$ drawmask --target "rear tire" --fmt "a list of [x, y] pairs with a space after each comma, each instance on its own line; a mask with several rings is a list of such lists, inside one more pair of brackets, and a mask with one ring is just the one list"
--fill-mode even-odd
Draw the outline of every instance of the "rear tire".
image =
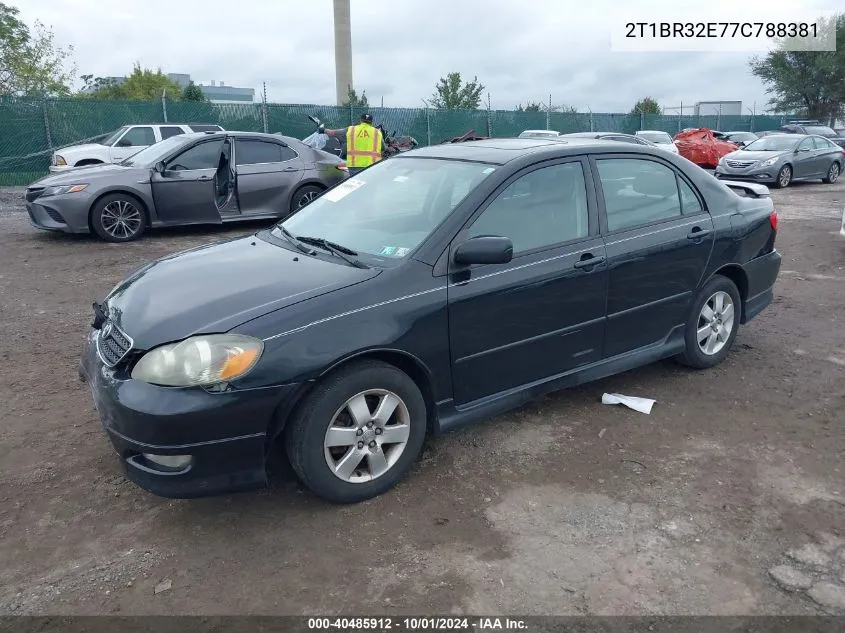
[[[426, 435], [427, 413], [425, 401], [418, 387], [409, 376], [394, 366], [379, 361], [367, 360], [348, 365], [331, 374], [316, 386], [297, 410], [285, 429], [285, 446], [291, 465], [302, 482], [321, 498], [336, 503], [355, 503], [378, 496], [395, 486], [408, 472], [420, 453]], [[385, 415], [379, 415], [379, 411], [390, 411]]]
[[841, 173], [841, 167], [838, 162], [834, 162], [830, 167], [825, 178], [823, 178], [823, 182], [827, 184], [831, 184], [835, 183], [838, 179]]
[[774, 184], [776, 188], [786, 188], [791, 183], [793, 175], [792, 167], [789, 165], [785, 165], [779, 170]]
[[720, 363], [727, 357], [739, 329], [741, 313], [741, 297], [736, 285], [727, 277], [716, 275], [704, 285], [694, 301], [685, 329], [685, 351], [676, 358], [681, 363], [692, 368], [701, 369], [712, 367]]
[[90, 213], [90, 223], [95, 233], [102, 239], [109, 242], [128, 242], [139, 238], [145, 231], [147, 227], [147, 221], [146, 210], [141, 202], [133, 196], [122, 193], [115, 193], [103, 197], [94, 204]]
[[290, 208], [288, 214], [283, 217], [286, 218], [295, 213], [300, 209], [318, 197], [323, 193], [324, 189], [316, 185], [306, 185], [296, 190], [291, 199]]

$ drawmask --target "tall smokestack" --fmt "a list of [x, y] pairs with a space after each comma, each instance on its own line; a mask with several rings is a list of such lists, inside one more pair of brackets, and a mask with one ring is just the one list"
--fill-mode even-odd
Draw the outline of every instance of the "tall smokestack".
[[341, 106], [347, 99], [349, 89], [353, 88], [352, 73], [352, 54], [351, 31], [350, 0], [334, 0], [334, 30], [335, 52], [336, 80], [337, 105]]

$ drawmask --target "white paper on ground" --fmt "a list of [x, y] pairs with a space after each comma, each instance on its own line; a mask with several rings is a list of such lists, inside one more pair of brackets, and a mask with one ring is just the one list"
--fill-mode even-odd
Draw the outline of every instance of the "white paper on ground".
[[622, 404], [641, 413], [650, 414], [652, 408], [656, 400], [619, 394], [615, 394], [603, 393], [602, 400], [602, 404]]

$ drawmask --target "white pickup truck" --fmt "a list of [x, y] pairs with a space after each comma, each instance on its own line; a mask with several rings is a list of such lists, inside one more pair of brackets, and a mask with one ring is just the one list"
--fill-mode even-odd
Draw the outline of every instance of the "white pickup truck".
[[91, 142], [62, 148], [53, 153], [49, 169], [51, 173], [61, 173], [76, 167], [109, 163], [119, 163], [152, 144], [173, 136], [194, 132], [225, 131], [222, 127], [215, 124], [185, 123], [162, 123], [158, 124], [148, 124], [126, 125], [95, 142]]

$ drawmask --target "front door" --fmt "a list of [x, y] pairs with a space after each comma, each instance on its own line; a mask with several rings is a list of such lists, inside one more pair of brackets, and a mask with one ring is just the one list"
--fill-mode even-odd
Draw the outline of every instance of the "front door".
[[807, 178], [815, 174], [816, 154], [815, 146], [812, 136], [802, 140], [797, 147], [797, 152], [794, 156], [795, 165], [794, 174], [794, 178]]
[[499, 265], [480, 265], [462, 269], [451, 266], [448, 282], [448, 311], [454, 402], [460, 405], [569, 371], [577, 367], [600, 360], [604, 329], [607, 271], [604, 263], [605, 249], [598, 232], [594, 191], [586, 186], [586, 162], [576, 158], [543, 167], [530, 168], [511, 178], [453, 241], [453, 249], [467, 238], [491, 234], [512, 239], [515, 253], [511, 262]]
[[154, 172], [151, 179], [153, 196], [158, 217], [164, 223], [184, 224], [197, 223], [218, 223], [222, 220], [215, 202], [215, 176], [221, 155], [224, 153], [224, 140], [218, 137], [197, 143], [168, 160], [162, 173]]
[[159, 140], [156, 137], [153, 127], [149, 126], [137, 126], [129, 129], [119, 138], [109, 150], [110, 158], [112, 163], [118, 163], [128, 158], [142, 150], [154, 144]]
[[270, 216], [284, 216], [290, 211], [290, 196], [303, 176], [305, 165], [303, 161], [292, 148], [280, 141], [251, 138], [235, 138], [235, 155], [237, 182], [237, 195], [240, 207], [240, 211], [243, 215]]
[[703, 199], [676, 170], [656, 157], [624, 155], [605, 155], [593, 161], [599, 183], [600, 217], [607, 250], [609, 273], [607, 308], [607, 328], [603, 355], [608, 358], [639, 348], [664, 341], [674, 329], [685, 324], [694, 294], [701, 281], [713, 247], [714, 229], [712, 220], [703, 203]]

